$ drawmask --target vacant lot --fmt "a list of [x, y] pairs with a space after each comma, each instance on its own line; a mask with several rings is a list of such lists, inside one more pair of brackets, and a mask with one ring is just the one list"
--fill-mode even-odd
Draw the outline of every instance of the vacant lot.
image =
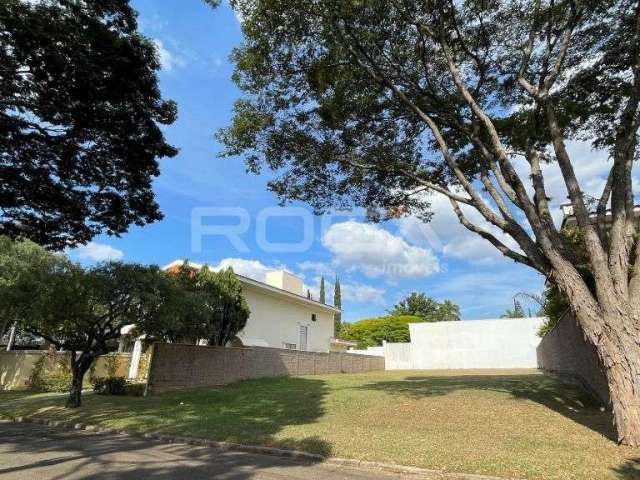
[[602, 412], [579, 388], [563, 384], [554, 378], [529, 371], [465, 371], [393, 371], [362, 374], [297, 377], [248, 381], [217, 389], [167, 394], [151, 398], [86, 396], [82, 409], [71, 411], [62, 408], [64, 398], [20, 393], [0, 393], [0, 412], [15, 415], [33, 414], [141, 431], [156, 431], [244, 443], [291, 447], [328, 455], [398, 463], [436, 469], [533, 479], [640, 479], [640, 450], [619, 447], [611, 440], [610, 415]]

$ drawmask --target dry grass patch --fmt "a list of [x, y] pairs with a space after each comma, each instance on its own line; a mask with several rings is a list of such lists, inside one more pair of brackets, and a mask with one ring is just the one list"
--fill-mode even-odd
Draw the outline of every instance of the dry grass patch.
[[84, 407], [73, 412], [62, 408], [63, 398], [44, 395], [0, 393], [0, 412], [42, 415], [141, 431], [161, 432], [245, 443], [297, 448], [321, 454], [412, 465], [442, 470], [532, 479], [640, 479], [640, 450], [617, 446], [613, 440], [610, 414], [604, 412], [579, 388], [533, 371], [390, 371], [362, 374], [295, 377], [246, 381], [222, 388], [169, 394], [146, 398], [86, 396]]

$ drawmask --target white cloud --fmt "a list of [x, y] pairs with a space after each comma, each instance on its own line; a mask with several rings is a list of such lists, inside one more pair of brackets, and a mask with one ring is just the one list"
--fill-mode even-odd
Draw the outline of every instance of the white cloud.
[[325, 263], [321, 262], [308, 261], [304, 261], [297, 264], [298, 268], [303, 271], [312, 271], [319, 275], [323, 275], [327, 277], [334, 277], [336, 273], [334, 269], [329, 265]]
[[76, 258], [98, 262], [103, 261], [117, 261], [123, 258], [124, 254], [123, 252], [109, 245], [94, 242], [90, 242], [85, 245], [80, 246], [72, 250], [71, 252]]
[[392, 281], [402, 278], [416, 278], [428, 276], [440, 270], [438, 259], [433, 254], [430, 250], [408, 244], [403, 238], [394, 235], [377, 225], [348, 221], [334, 224], [327, 230], [322, 239], [322, 243], [334, 256], [334, 263], [345, 268], [349, 271], [360, 271], [369, 277], [378, 277], [382, 276]]
[[179, 55], [168, 50], [160, 39], [154, 39], [153, 42], [155, 45], [156, 49], [162, 69], [168, 71], [172, 71], [176, 67], [184, 67], [186, 64], [185, 60]]
[[257, 260], [251, 260], [239, 258], [225, 258], [215, 265], [211, 265], [212, 270], [216, 270], [225, 269], [229, 267], [232, 267], [235, 273], [264, 283], [267, 272], [277, 270], [286, 269], [281, 266], [275, 267], [270, 267]]

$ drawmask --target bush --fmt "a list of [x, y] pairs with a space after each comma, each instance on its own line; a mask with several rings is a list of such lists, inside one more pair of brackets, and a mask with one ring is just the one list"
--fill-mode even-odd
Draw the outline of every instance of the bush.
[[94, 392], [105, 395], [122, 395], [126, 394], [127, 383], [125, 377], [107, 377], [103, 378], [99, 378], [94, 380], [93, 387]]
[[147, 384], [141, 383], [128, 383], [125, 388], [126, 392], [125, 394], [128, 396], [143, 396], [145, 391], [146, 385]]

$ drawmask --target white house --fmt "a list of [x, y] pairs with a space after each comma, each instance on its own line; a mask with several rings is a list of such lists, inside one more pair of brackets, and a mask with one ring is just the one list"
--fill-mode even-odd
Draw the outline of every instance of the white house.
[[[334, 314], [341, 312], [337, 308], [304, 297], [302, 279], [285, 271], [273, 271], [266, 274], [265, 283], [236, 274], [240, 282], [251, 313], [246, 326], [237, 336], [244, 346], [257, 346], [292, 349], [316, 352], [328, 352], [334, 333]], [[165, 266], [164, 270], [176, 269], [183, 264], [184, 260], [177, 260]], [[201, 264], [189, 263], [196, 268], [200, 268]]]

